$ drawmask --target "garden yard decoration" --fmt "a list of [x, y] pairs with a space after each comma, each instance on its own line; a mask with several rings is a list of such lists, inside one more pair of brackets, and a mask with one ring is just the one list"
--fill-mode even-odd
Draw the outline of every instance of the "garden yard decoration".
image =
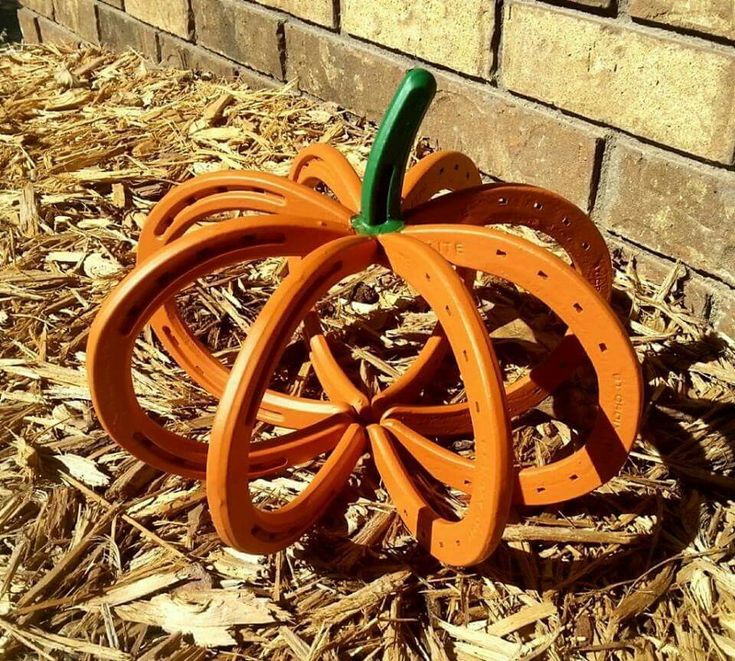
[[[106, 299], [92, 327], [88, 349], [89, 377], [95, 408], [105, 429], [120, 445], [148, 464], [184, 476], [206, 479], [207, 497], [216, 529], [226, 544], [247, 552], [268, 553], [283, 549], [309, 530], [346, 482], [359, 458], [369, 451], [401, 518], [419, 541], [438, 559], [452, 565], [471, 565], [486, 559], [499, 542], [512, 500], [525, 504], [557, 503], [588, 493], [618, 472], [635, 438], [641, 410], [641, 379], [638, 363], [626, 333], [608, 304], [613, 274], [606, 245], [587, 215], [562, 198], [540, 188], [516, 184], [481, 184], [477, 169], [465, 155], [439, 151], [405, 172], [411, 147], [436, 88], [432, 74], [417, 68], [406, 75], [382, 123], [368, 161], [364, 184], [337, 150], [323, 145], [307, 148], [296, 159], [288, 179], [252, 172], [221, 172], [201, 176], [172, 190], [153, 210], [141, 233], [137, 266]], [[424, 298], [440, 322], [416, 360], [402, 376], [372, 398], [353, 384], [337, 361], [312, 309], [334, 284], [375, 264], [391, 269]], [[174, 295], [201, 275], [244, 261], [276, 256], [289, 257], [289, 272], [253, 323], [230, 372], [200, 343], [176, 310]], [[477, 271], [513, 282], [547, 304], [569, 328], [567, 334], [548, 358], [506, 389], [488, 334], [469, 289]], [[145, 414], [132, 390], [131, 363], [135, 338], [148, 322], [165, 347], [195, 381], [220, 399], [209, 446], [166, 430]], [[586, 354], [597, 375], [599, 398], [596, 423], [586, 439], [570, 455], [541, 467], [514, 469], [510, 420], [544, 399], [581, 364]], [[267, 389], [282, 354], [301, 321], [309, 344], [311, 361], [327, 400], [294, 397]], [[253, 502], [248, 482], [330, 452], [305, 490], [281, 509], [263, 510]], [[466, 403], [423, 407], [414, 403], [447, 350], [453, 353], [465, 387]], [[438, 481], [467, 495], [463, 516], [449, 519], [437, 512], [401, 456], [406, 452]], [[519, 223], [549, 235], [567, 252], [572, 266], [529, 241], [486, 226]], [[474, 437], [474, 458], [465, 457], [425, 437], [466, 434]], [[257, 420], [294, 430], [280, 437], [252, 443]], [[188, 232], [199, 221], [232, 210], [257, 214], [220, 221]], [[335, 200], [314, 190], [320, 183], [333, 192]]]

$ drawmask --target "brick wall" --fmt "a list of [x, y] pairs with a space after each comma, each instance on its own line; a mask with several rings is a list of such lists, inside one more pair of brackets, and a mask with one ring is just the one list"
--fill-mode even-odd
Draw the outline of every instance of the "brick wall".
[[275, 86], [296, 77], [305, 92], [340, 104], [361, 115], [378, 120], [403, 71], [418, 61], [436, 72], [440, 89], [424, 130], [440, 147], [461, 149], [475, 159], [485, 173], [499, 180], [531, 182], [558, 191], [592, 214], [616, 247], [637, 255], [644, 272], [659, 279], [679, 260], [690, 269], [684, 292], [694, 309], [708, 313], [720, 328], [735, 337], [735, 11], [732, 0], [557, 0], [561, 4], [520, 0], [102, 0], [21, 0], [20, 21], [26, 40], [72, 43], [80, 39], [121, 49], [130, 47], [165, 65], [207, 70], [223, 76], [240, 76], [253, 86]]

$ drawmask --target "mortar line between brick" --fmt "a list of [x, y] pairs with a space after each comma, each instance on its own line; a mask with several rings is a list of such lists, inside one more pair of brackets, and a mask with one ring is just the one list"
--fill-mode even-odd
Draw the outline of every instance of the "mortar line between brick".
[[280, 78], [286, 81], [287, 73], [288, 58], [285, 28], [287, 22], [285, 19], [279, 21], [277, 26], [276, 35], [278, 42], [278, 50], [281, 72]]
[[[549, 11], [556, 10], [563, 14], [579, 19], [599, 23], [620, 29], [628, 29], [647, 36], [705, 49], [732, 57], [732, 44], [728, 42], [724, 45], [718, 42], [716, 37], [708, 34], [705, 39], [700, 35], [679, 33], [672, 28], [657, 23], [647, 24], [634, 20], [629, 16], [621, 13], [617, 20], [599, 16], [583, 10], [578, 5], [566, 7], [554, 6], [543, 3]], [[512, 4], [538, 8], [542, 4], [536, 0], [512, 0]]]
[[[265, 14], [269, 14], [274, 17], [278, 17], [287, 22], [291, 22], [300, 23], [315, 29], [323, 30], [328, 35], [338, 34], [339, 30], [315, 21], [289, 12], [283, 9], [262, 4], [262, 0], [229, 0], [232, 1], [240, 1], [244, 3], [255, 10]], [[339, 0], [333, 0], [335, 3]]]
[[618, 17], [622, 20], [629, 16], [629, 4], [630, 0], [615, 0], [617, 8]]
[[617, 17], [617, 9], [620, 3], [612, 2], [609, 7], [598, 7], [590, 5], [581, 6], [573, 0], [540, 0], [540, 4], [545, 4], [553, 7], [557, 7], [565, 9], [571, 9], [583, 11], [585, 14], [593, 16], [614, 19]]
[[493, 34], [491, 40], [490, 47], [493, 59], [489, 74], [489, 81], [496, 86], [500, 75], [500, 67], [502, 51], [502, 29], [504, 21], [504, 0], [495, 0], [495, 8]]
[[333, 6], [334, 30], [338, 33], [342, 33], [342, 15], [341, 0], [332, 0]]
[[186, 40], [196, 44], [196, 23], [195, 14], [193, 6], [192, 0], [187, 0], [187, 29], [188, 35]]
[[96, 2], [92, 7], [93, 15], [94, 19], [95, 31], [97, 38], [97, 43], [101, 43], [100, 21], [99, 18], [99, 6]]
[[339, 34], [345, 39], [345, 43], [354, 42], [364, 47], [372, 48], [376, 52], [384, 56], [389, 54], [400, 57], [407, 61], [410, 66], [415, 66], [416, 64], [425, 65], [433, 68], [442, 73], [453, 74], [467, 80], [477, 83], [489, 84], [491, 82], [487, 78], [450, 68], [440, 63], [434, 62], [392, 47], [369, 40], [358, 35], [343, 32]]
[[593, 159], [593, 163], [590, 181], [590, 188], [587, 207], [590, 211], [591, 216], [596, 212], [596, 207], [603, 175], [603, 167], [607, 162], [609, 149], [608, 146], [608, 141], [606, 137], [601, 137], [596, 141]]
[[580, 121], [592, 127], [603, 128], [634, 139], [646, 145], [654, 147], [703, 165], [731, 172], [735, 171], [735, 163], [725, 163], [687, 152], [672, 146], [628, 131], [624, 129], [605, 122], [588, 117], [539, 99], [525, 95], [511, 89], [503, 87], [499, 88], [506, 92], [515, 99], [520, 99], [538, 107], [560, 113], [564, 117]]
[[730, 39], [721, 35], [716, 35], [692, 28], [662, 23], [641, 17], [627, 15], [622, 17], [620, 23], [625, 26], [630, 26], [634, 28], [650, 28], [658, 32], [662, 30], [666, 33], [671, 33], [671, 38], [675, 38], [676, 35], [694, 38], [699, 42], [703, 41], [710, 44], [719, 50], [719, 46], [723, 46], [727, 48], [732, 48], [735, 44], [735, 39]]
[[678, 260], [665, 253], [656, 250], [646, 245], [636, 241], [607, 227], [603, 226], [602, 229], [616, 240], [629, 247], [635, 248], [665, 261], [673, 265], [678, 262], [692, 272], [699, 276], [717, 283], [722, 286], [735, 293], [735, 283], [731, 283], [723, 279], [722, 277], [707, 271], [697, 268], [689, 263], [682, 260]]

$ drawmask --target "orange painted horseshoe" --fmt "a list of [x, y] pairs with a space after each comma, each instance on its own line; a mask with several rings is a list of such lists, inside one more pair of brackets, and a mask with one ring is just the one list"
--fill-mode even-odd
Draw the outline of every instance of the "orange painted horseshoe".
[[[419, 239], [440, 250], [445, 258], [454, 265], [490, 273], [520, 286], [549, 305], [569, 327], [590, 359], [597, 376], [599, 392], [599, 411], [596, 422], [584, 445], [568, 457], [542, 467], [521, 469], [516, 476], [514, 501], [526, 505], [541, 505], [565, 501], [593, 491], [619, 471], [636, 437], [641, 413], [643, 387], [639, 364], [623, 327], [599, 293], [577, 273], [553, 255], [523, 239], [489, 229], [450, 225], [406, 228], [403, 234]], [[385, 412], [381, 421], [426, 469], [442, 481], [459, 489], [468, 490], [473, 476], [480, 473], [465, 460], [422, 437], [415, 429], [428, 426], [422, 418], [432, 420], [440, 407], [396, 407]], [[451, 408], [461, 410], [462, 420], [455, 413], [452, 422], [470, 431], [477, 428], [472, 415], [472, 405], [465, 403]]]
[[[601, 235], [588, 216], [568, 201], [553, 193], [533, 186], [508, 184], [484, 186], [448, 194], [407, 213], [407, 223], [414, 225], [449, 222], [467, 225], [509, 224], [526, 226], [543, 233], [555, 240], [569, 256], [574, 267], [608, 300], [612, 287], [612, 266], [608, 249]], [[566, 380], [583, 356], [573, 336], [567, 335], [545, 360], [509, 386], [506, 391], [510, 416], [514, 417], [528, 410], [550, 395], [558, 386]], [[432, 378], [439, 363], [424, 348], [403, 375], [376, 397], [375, 406], [388, 407], [410, 401], [419, 388]], [[434, 424], [435, 417], [422, 420], [427, 426], [420, 428], [426, 433], [441, 433], [447, 425]], [[452, 417], [451, 408], [443, 411]]]
[[302, 149], [295, 158], [289, 173], [289, 179], [309, 188], [314, 188], [321, 183], [332, 191], [340, 204], [354, 214], [359, 211], [362, 182], [352, 166], [344, 155], [335, 148], [326, 144], [315, 144]]
[[[171, 356], [201, 386], [215, 396], [219, 396], [224, 388], [229, 371], [194, 334], [188, 325], [181, 317], [174, 299], [172, 297], [153, 314], [149, 323]], [[213, 215], [229, 211], [246, 209], [254, 207], [247, 192], [236, 191], [208, 196], [183, 209], [176, 217], [166, 236], [166, 241], [173, 242], [197, 222]], [[273, 422], [273, 412], [277, 413], [279, 425], [296, 429], [299, 425], [301, 407], [297, 401], [292, 402], [289, 396], [281, 395], [278, 402], [270, 400], [271, 408], [263, 412], [263, 421]], [[253, 225], [251, 217], [237, 219], [245, 228]], [[346, 222], [337, 224], [343, 227], [343, 234], [349, 233]], [[259, 204], [262, 210], [273, 210], [265, 204]], [[288, 203], [287, 207], [300, 207]], [[144, 252], [143, 264], [148, 254]]]
[[445, 191], [453, 192], [482, 185], [482, 181], [479, 171], [473, 161], [463, 153], [452, 151], [439, 151], [426, 156], [408, 170], [405, 177], [402, 195], [403, 199], [402, 206], [404, 210], [408, 211], [430, 200], [439, 193]]
[[[427, 156], [408, 170], [402, 190], [403, 208], [409, 209], [428, 200], [441, 191], [454, 191], [481, 184], [481, 175], [472, 160], [459, 152], [449, 151], [440, 151]], [[368, 397], [355, 386], [339, 364], [329, 346], [329, 341], [322, 333], [318, 317], [310, 313], [305, 320], [305, 327], [310, 349], [310, 358], [316, 374], [326, 394], [331, 398], [338, 397], [345, 398], [357, 411], [370, 405]], [[413, 374], [404, 374], [386, 389], [382, 396], [397, 401], [409, 401], [428, 379], [414, 382]], [[425, 364], [438, 363], [448, 348], [438, 325], [421, 352], [420, 359]], [[463, 276], [469, 281], [474, 275], [467, 273]]]
[[[251, 171], [234, 172], [227, 171], [201, 175], [172, 190], [156, 205], [144, 224], [139, 241], [137, 263], [141, 264], [160, 249], [182, 236], [197, 223], [215, 214], [233, 211], [243, 211], [275, 214], [281, 213], [304, 217], [323, 218], [344, 227], [344, 233], [349, 233], [350, 214], [337, 203], [304, 187], [277, 176]], [[229, 371], [193, 333], [180, 315], [173, 297], [151, 316], [151, 327], [169, 354], [189, 375], [197, 384], [216, 397], [221, 394]], [[279, 412], [287, 417], [282, 423], [289, 427], [293, 421], [289, 418], [287, 401]], [[239, 220], [246, 225], [251, 225], [251, 218], [246, 217]]]
[[[555, 240], [570, 257], [575, 268], [608, 300], [612, 286], [612, 266], [608, 249], [601, 235], [588, 216], [575, 206], [558, 195], [534, 186], [507, 184], [492, 184], [465, 190], [460, 190], [430, 201], [407, 213], [407, 222], [411, 225], [446, 222], [470, 225], [508, 224], [526, 226], [541, 232]], [[550, 395], [580, 363], [585, 355], [572, 335], [567, 335], [542, 363], [509, 386], [507, 393], [510, 416], [514, 417], [528, 410]], [[405, 372], [373, 399], [371, 406], [384, 409], [411, 401], [425, 384], [432, 378], [440, 363], [439, 359], [446, 347], [441, 332], [435, 331], [417, 357]], [[344, 391], [351, 382], [341, 369], [325, 338], [314, 331], [311, 325], [310, 344], [313, 365], [323, 387], [330, 397]], [[431, 434], [466, 433], [467, 427], [457, 425], [459, 407], [441, 406], [413, 422], [421, 425], [420, 431]], [[353, 386], [353, 401], [364, 396]], [[427, 167], [427, 172], [438, 173], [437, 166]]]
[[[216, 529], [228, 545], [248, 552], [271, 553], [293, 542], [310, 527], [346, 479], [365, 446], [364, 424], [367, 430], [379, 470], [404, 522], [436, 557], [451, 564], [470, 565], [487, 557], [498, 543], [508, 515], [510, 496], [510, 440], [500, 373], [485, 329], [471, 296], [458, 275], [440, 255], [421, 242], [406, 236], [390, 234], [375, 239], [359, 236], [342, 238], [320, 247], [303, 260], [301, 268], [287, 277], [260, 313], [237, 358], [215, 418], [207, 470], [207, 495]], [[475, 468], [486, 478], [475, 483], [465, 515], [458, 521], [445, 520], [431, 506], [412, 481], [396, 452], [396, 447], [369, 410], [353, 412], [355, 424], [333, 428], [332, 434], [340, 440], [305, 492], [281, 509], [268, 512], [256, 507], [248, 490], [250, 445], [259, 402], [289, 337], [321, 296], [341, 279], [380, 261], [382, 249], [389, 265], [421, 294], [436, 311], [459, 362], [472, 407], [470, 414], [477, 430]]]
[[[88, 346], [88, 372], [93, 402], [100, 421], [111, 437], [141, 460], [160, 469], [188, 477], [204, 479], [207, 445], [166, 430], [151, 419], [140, 406], [134, 392], [131, 371], [133, 346], [140, 331], [154, 312], [177, 291], [208, 272], [243, 261], [275, 256], [305, 255], [321, 245], [344, 235], [343, 224], [305, 218], [265, 216], [244, 224], [240, 218], [224, 221], [185, 236], [157, 251], [130, 273], [116, 288], [102, 306], [91, 328]], [[269, 390], [262, 400], [261, 418], [284, 427], [283, 411], [288, 409], [292, 424], [302, 428], [348, 410], [338, 403], [291, 397]], [[276, 446], [259, 463], [282, 465], [303, 460], [303, 444], [287, 445], [282, 455]], [[313, 442], [322, 448], [323, 438]]]
[[213, 195], [232, 192], [247, 193], [247, 206], [242, 210], [263, 213], [287, 213], [318, 218], [338, 223], [348, 223], [350, 215], [340, 204], [326, 197], [279, 176], [255, 171], [219, 171], [200, 175], [175, 187], [157, 203], [147, 218], [141, 231], [138, 248], [138, 264], [143, 261], [158, 249], [180, 236], [196, 222], [188, 219], [186, 215], [179, 219], [179, 214], [198, 201]]

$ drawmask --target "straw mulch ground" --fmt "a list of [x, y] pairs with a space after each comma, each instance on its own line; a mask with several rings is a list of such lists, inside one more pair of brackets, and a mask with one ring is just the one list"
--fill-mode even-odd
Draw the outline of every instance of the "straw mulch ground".
[[[360, 166], [364, 161], [373, 131], [333, 107], [302, 99], [289, 92], [256, 92], [185, 73], [153, 70], [133, 54], [117, 56], [96, 51], [64, 52], [42, 47], [5, 50], [0, 56], [0, 352], [0, 656], [7, 658], [167, 659], [242, 658], [296, 659], [723, 658], [735, 656], [735, 580], [733, 576], [735, 457], [735, 371], [732, 348], [678, 302], [683, 269], [674, 269], [664, 283], [640, 281], [633, 264], [618, 263], [615, 304], [627, 323], [643, 364], [647, 388], [643, 435], [621, 474], [598, 492], [564, 506], [515, 512], [499, 551], [482, 566], [460, 571], [437, 565], [406, 535], [367, 458], [360, 464], [347, 490], [316, 529], [299, 544], [271, 558], [250, 557], [223, 547], [213, 531], [201, 485], [148, 469], [119, 449], [98, 426], [89, 399], [84, 368], [86, 334], [100, 301], [134, 263], [136, 235], [144, 215], [172, 184], [211, 168], [256, 168], [284, 174], [297, 149], [314, 141], [331, 141]], [[329, 330], [346, 341], [356, 378], [373, 387], [395, 376], [431, 329], [430, 315], [397, 284], [372, 271], [359, 287], [345, 286], [321, 307]], [[200, 335], [227, 360], [281, 271], [278, 263], [266, 262], [218, 275], [181, 296]], [[146, 408], [170, 426], [206, 437], [216, 403], [181, 374], [146, 332], [135, 355], [136, 386]], [[545, 310], [508, 286], [484, 282], [489, 293], [480, 296], [509, 374], [540, 358], [558, 335]], [[574, 441], [566, 422], [584, 427], [594, 400], [594, 381], [582, 372], [555, 398], [519, 421], [515, 439], [521, 461], [541, 462]], [[278, 373], [286, 384], [305, 393], [316, 386], [297, 341]], [[256, 485], [263, 499], [289, 496], [305, 487], [314, 465]]]

